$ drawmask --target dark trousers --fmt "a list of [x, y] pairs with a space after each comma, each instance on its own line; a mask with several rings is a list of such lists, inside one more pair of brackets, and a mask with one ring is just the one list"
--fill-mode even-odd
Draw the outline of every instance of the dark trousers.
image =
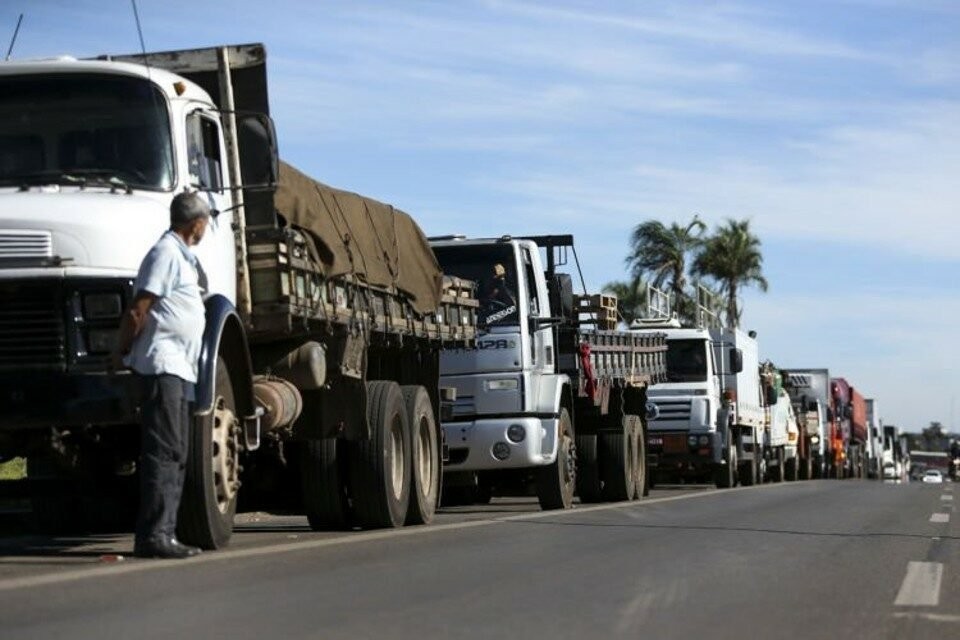
[[139, 468], [140, 486], [140, 504], [136, 532], [137, 541], [159, 540], [175, 534], [177, 514], [183, 487], [190, 431], [190, 403], [193, 398], [193, 384], [173, 375], [140, 376], [142, 425], [141, 430], [141, 452]]

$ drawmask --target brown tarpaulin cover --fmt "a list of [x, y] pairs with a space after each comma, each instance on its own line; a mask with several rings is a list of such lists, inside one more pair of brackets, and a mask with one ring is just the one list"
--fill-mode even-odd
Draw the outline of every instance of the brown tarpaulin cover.
[[423, 314], [432, 313], [440, 306], [441, 283], [443, 275], [426, 237], [409, 215], [384, 203], [320, 183], [281, 161], [279, 182], [274, 200], [277, 209], [288, 223], [311, 231], [318, 242], [317, 248], [328, 278], [353, 273], [369, 284], [382, 287], [393, 286], [409, 296], [414, 309]]
[[352, 273], [371, 285], [383, 287], [393, 286], [409, 296], [414, 309], [423, 314], [434, 312], [440, 305], [442, 273], [424, 234], [409, 215], [389, 205], [352, 193], [335, 189], [314, 180], [286, 163], [280, 162], [278, 187], [275, 196], [275, 207], [288, 223], [311, 231], [318, 242], [317, 248], [329, 278]]

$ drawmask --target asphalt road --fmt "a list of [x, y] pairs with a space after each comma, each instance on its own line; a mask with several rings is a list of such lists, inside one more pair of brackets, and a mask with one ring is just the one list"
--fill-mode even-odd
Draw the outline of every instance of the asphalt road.
[[530, 501], [502, 500], [484, 508], [466, 508], [443, 514], [438, 525], [394, 531], [313, 534], [299, 518], [246, 517], [229, 551], [206, 554], [192, 561], [101, 561], [101, 554], [128, 552], [127, 538], [58, 540], [9, 535], [0, 541], [0, 628], [7, 638], [281, 638], [599, 638], [943, 638], [960, 636], [960, 532], [953, 507], [954, 485], [895, 485], [861, 481], [815, 481], [722, 491], [662, 489], [643, 502], [542, 513]]

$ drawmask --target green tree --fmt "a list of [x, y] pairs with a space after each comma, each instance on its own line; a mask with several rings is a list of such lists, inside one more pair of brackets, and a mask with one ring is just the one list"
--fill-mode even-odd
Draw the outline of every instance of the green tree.
[[937, 421], [931, 421], [928, 427], [922, 429], [921, 440], [924, 451], [946, 451], [949, 447], [949, 438], [941, 422]]
[[761, 242], [751, 231], [749, 221], [728, 219], [725, 225], [717, 228], [715, 232], [704, 241], [702, 249], [695, 258], [692, 269], [693, 274], [711, 277], [718, 284], [721, 292], [726, 298], [726, 319], [727, 325], [735, 328], [739, 326], [742, 312], [739, 302], [739, 295], [742, 289], [751, 286], [756, 286], [762, 291], [767, 292], [768, 283], [762, 272]]
[[693, 303], [685, 293], [688, 258], [702, 246], [702, 235], [707, 226], [695, 215], [690, 223], [684, 226], [674, 222], [668, 226], [657, 220], [650, 220], [637, 225], [632, 232], [630, 241], [631, 247], [626, 262], [634, 279], [646, 277], [654, 287], [662, 288], [666, 285], [673, 297], [675, 310], [680, 318], [686, 320], [691, 319], [693, 315]]
[[629, 281], [615, 281], [607, 283], [602, 287], [602, 291], [617, 296], [618, 315], [628, 325], [638, 318], [643, 316], [646, 299], [646, 285], [641, 279], [635, 278]]

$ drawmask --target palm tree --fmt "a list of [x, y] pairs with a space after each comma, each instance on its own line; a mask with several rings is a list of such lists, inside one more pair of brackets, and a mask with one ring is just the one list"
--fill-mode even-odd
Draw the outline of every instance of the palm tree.
[[631, 249], [626, 261], [634, 278], [647, 277], [653, 286], [661, 288], [667, 283], [673, 297], [675, 309], [680, 319], [689, 319], [692, 315], [692, 303], [685, 294], [687, 257], [702, 246], [702, 233], [706, 230], [706, 226], [695, 214], [692, 220], [686, 227], [674, 222], [669, 227], [656, 220], [650, 220], [635, 226], [631, 236]]
[[701, 252], [695, 258], [692, 270], [693, 274], [709, 276], [718, 283], [721, 291], [726, 297], [726, 320], [728, 325], [734, 328], [739, 326], [742, 311], [738, 303], [738, 294], [742, 288], [755, 285], [765, 292], [768, 288], [768, 283], [762, 272], [762, 259], [760, 239], [750, 232], [749, 220], [738, 221], [728, 218], [726, 225], [718, 228], [713, 235], [706, 239]]
[[607, 283], [602, 287], [602, 291], [617, 296], [618, 316], [629, 326], [635, 320], [643, 316], [643, 307], [646, 302], [646, 286], [640, 278], [634, 278], [630, 281], [615, 281]]

